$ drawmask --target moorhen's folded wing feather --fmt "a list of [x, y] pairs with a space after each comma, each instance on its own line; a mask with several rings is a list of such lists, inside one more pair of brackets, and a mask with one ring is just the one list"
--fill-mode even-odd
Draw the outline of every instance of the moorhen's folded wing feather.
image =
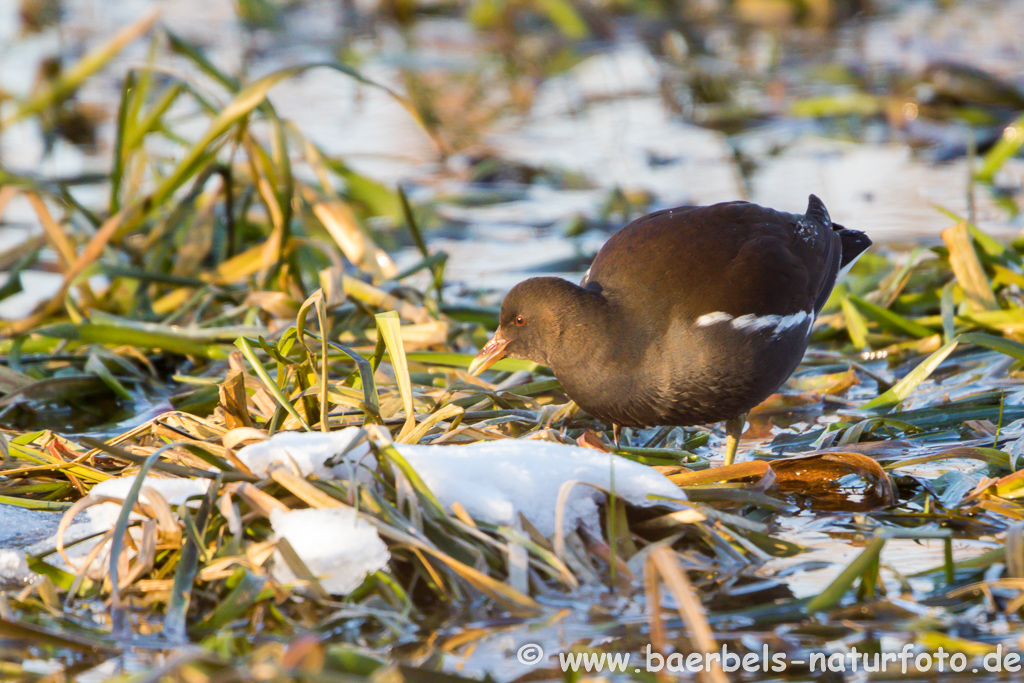
[[628, 300], [633, 309], [644, 312], [649, 318], [664, 320], [673, 315], [699, 316], [718, 311], [737, 317], [748, 314], [757, 316], [797, 314], [801, 311], [819, 311], [834, 284], [841, 247], [839, 236], [831, 229], [831, 224], [742, 202], [731, 202], [705, 207], [686, 207], [664, 210], [640, 218], [613, 235], [595, 258], [584, 285], [614, 300]]

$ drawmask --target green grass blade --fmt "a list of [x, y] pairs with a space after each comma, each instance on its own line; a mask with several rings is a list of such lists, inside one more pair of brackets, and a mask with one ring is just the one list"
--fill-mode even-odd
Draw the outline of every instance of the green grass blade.
[[923, 381], [932, 374], [935, 370], [958, 345], [959, 341], [953, 341], [944, 345], [929, 356], [920, 364], [889, 390], [859, 407], [863, 409], [889, 408], [903, 400]]
[[[413, 238], [417, 248], [425, 259], [430, 259], [430, 254], [411, 205], [403, 188], [399, 187], [399, 196], [406, 225]], [[433, 284], [438, 299], [440, 301], [443, 285], [444, 260], [432, 266], [433, 278]]]
[[963, 460], [968, 459], [981, 461], [996, 469], [1008, 472], [1012, 470], [1008, 453], [992, 448], [974, 447], [960, 447], [949, 451], [906, 459], [902, 459], [885, 465], [883, 469], [890, 471], [913, 466], [946, 460]]
[[416, 426], [413, 394], [407, 359], [401, 335], [401, 324], [399, 316], [395, 310], [376, 314], [377, 327], [387, 349], [399, 389], [406, 415], [406, 421], [396, 440], [403, 441], [412, 433]]
[[432, 513], [431, 516], [435, 518], [446, 518], [447, 514], [443, 506], [416, 471], [400, 453], [397, 449], [390, 445], [379, 448], [379, 454], [387, 458], [407, 479], [412, 487], [420, 498], [427, 503]]
[[148, 456], [139, 468], [131, 487], [124, 500], [113, 530], [108, 569], [108, 573], [111, 586], [111, 600], [110, 604], [112, 628], [115, 636], [119, 638], [127, 635], [122, 629], [130, 628], [124, 615], [125, 605], [121, 602], [119, 576], [120, 559], [126, 535], [130, 515], [137, 502], [148, 473], [165, 451], [183, 444], [187, 442], [172, 442], [162, 446]]
[[367, 176], [355, 172], [334, 159], [328, 159], [328, 166], [345, 181], [345, 195], [351, 200], [365, 206], [374, 214], [391, 218], [398, 221], [402, 213], [397, 193], [382, 183]]
[[129, 114], [134, 97], [136, 82], [136, 72], [133, 70], [128, 72], [123, 83], [115, 130], [114, 147], [112, 154], [112, 166], [110, 176], [110, 186], [108, 210], [111, 215], [117, 213], [121, 208], [119, 198], [121, 185], [125, 164], [126, 149], [125, 145], [126, 131]]
[[89, 323], [76, 324], [72, 323], [56, 323], [35, 329], [36, 334], [48, 337], [88, 343], [95, 343], [120, 346], [126, 345], [149, 349], [161, 349], [168, 352], [216, 360], [225, 359], [230, 354], [223, 344], [193, 340], [182, 334], [161, 331], [156, 329], [143, 329], [127, 326]]
[[[428, 365], [467, 368], [474, 358], [475, 354], [462, 353], [425, 351], [413, 351], [406, 354], [408, 360]], [[500, 360], [491, 367], [493, 369], [511, 372], [522, 370], [533, 372], [542, 366], [532, 361], [506, 358]]]
[[991, 182], [995, 174], [1004, 164], [1010, 158], [1018, 151], [1024, 142], [1024, 115], [1021, 116], [1004, 129], [1002, 137], [984, 156], [981, 167], [977, 172], [976, 176], [980, 181]]
[[877, 565], [881, 552], [886, 540], [884, 536], [877, 536], [870, 541], [859, 556], [852, 561], [829, 586], [817, 596], [807, 603], [805, 609], [807, 613], [811, 614], [837, 606], [858, 577], [864, 575], [873, 566]]
[[867, 323], [863, 316], [849, 300], [849, 298], [843, 298], [841, 302], [841, 306], [844, 317], [846, 323], [847, 331], [854, 346], [859, 349], [867, 348]]
[[864, 316], [878, 323], [884, 327], [919, 338], [930, 336], [935, 333], [929, 328], [921, 325], [891, 311], [851, 294], [848, 298], [860, 311]]
[[968, 303], [975, 310], [997, 310], [999, 306], [974, 247], [965, 222], [960, 222], [955, 225], [942, 231], [941, 235], [949, 251], [949, 261], [955, 276]]
[[64, 71], [55, 81], [44, 86], [34, 96], [23, 102], [0, 123], [0, 130], [6, 130], [14, 123], [28, 116], [36, 114], [63, 101], [75, 91], [84, 81], [109, 63], [112, 58], [126, 46], [147, 32], [157, 19], [158, 12], [154, 10], [134, 23], [120, 30], [105, 43], [89, 52], [71, 68]]
[[211, 512], [214, 508], [219, 485], [213, 484], [209, 488], [194, 518], [190, 519], [189, 511], [182, 505], [182, 514], [185, 520], [187, 535], [176, 566], [171, 595], [164, 618], [163, 636], [172, 642], [181, 643], [187, 642], [186, 625], [186, 617], [191, 600], [195, 577], [199, 570], [199, 563], [203, 545], [203, 536]]
[[374, 370], [372, 364], [364, 357], [358, 353], [342, 345], [332, 342], [328, 342], [331, 348], [337, 349], [349, 357], [356, 363], [364, 398], [364, 404], [372, 409], [373, 414], [367, 416], [367, 421], [372, 421], [379, 415], [380, 405], [374, 378]]
[[0, 504], [9, 505], [31, 510], [47, 511], [56, 512], [67, 510], [73, 504], [69, 502], [57, 502], [25, 498], [17, 496], [12, 496], [0, 495]]
[[[310, 307], [316, 307], [320, 331], [327, 330], [327, 321], [322, 289], [318, 289], [305, 300], [298, 311], [296, 323], [297, 339], [306, 351], [310, 359], [310, 369], [315, 373], [316, 371], [312, 361], [315, 356], [304, 340], [308, 333], [305, 328], [307, 314]], [[329, 431], [328, 418], [328, 373], [329, 369], [328, 346], [325, 336], [321, 335], [319, 339], [321, 345], [320, 362], [321, 360], [320, 377], [316, 380], [319, 384], [320, 429], [325, 432]]]
[[329, 325], [327, 317], [326, 305], [322, 297], [316, 303], [319, 327], [322, 332], [321, 339], [321, 374], [319, 400], [320, 404], [320, 419], [322, 432], [329, 431], [328, 381], [329, 365], [329, 348], [326, 336]]
[[241, 88], [241, 84], [237, 79], [226, 74], [209, 61], [201, 50], [195, 48], [172, 31], [164, 30], [171, 49], [194, 63], [200, 71], [219, 83], [226, 89], [232, 92], [236, 92]]
[[186, 85], [176, 83], [167, 89], [142, 117], [136, 120], [129, 120], [130, 124], [126, 130], [124, 144], [124, 153], [130, 153], [139, 147], [145, 135], [159, 128], [164, 115], [182, 93], [187, 91]]
[[238, 570], [241, 575], [241, 579], [227, 595], [219, 601], [217, 605], [200, 624], [195, 627], [196, 632], [207, 633], [223, 628], [252, 609], [255, 603], [261, 598], [268, 579], [266, 575], [258, 575], [246, 570]]
[[283, 393], [281, 389], [269, 374], [259, 360], [253, 347], [248, 339], [241, 337], [235, 343], [249, 363], [253, 371], [263, 382], [265, 386], [281, 407], [300, 423], [306, 431], [311, 431], [310, 426]]
[[962, 342], [984, 347], [1007, 355], [1021, 361], [1024, 361], [1024, 344], [1009, 339], [997, 337], [983, 333], [964, 333], [955, 338]]
[[91, 354], [85, 365], [85, 369], [93, 373], [102, 380], [111, 391], [121, 399], [129, 402], [134, 400], [134, 396], [124, 386], [113, 374], [102, 360], [94, 354]]
[[537, 0], [537, 7], [566, 37], [577, 40], [585, 38], [588, 33], [588, 28], [585, 22], [576, 9], [573, 3], [568, 0]]
[[940, 309], [942, 322], [944, 342], [948, 343], [955, 337], [955, 304], [953, 296], [953, 291], [954, 283], [950, 282], [945, 284], [941, 290], [940, 299]]

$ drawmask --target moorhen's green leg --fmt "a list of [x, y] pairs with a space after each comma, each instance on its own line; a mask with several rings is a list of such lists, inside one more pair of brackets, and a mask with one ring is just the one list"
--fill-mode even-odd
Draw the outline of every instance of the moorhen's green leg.
[[746, 422], [746, 415], [745, 413], [726, 421], [725, 425], [726, 435], [726, 451], [723, 465], [732, 465], [738, 448], [739, 440]]

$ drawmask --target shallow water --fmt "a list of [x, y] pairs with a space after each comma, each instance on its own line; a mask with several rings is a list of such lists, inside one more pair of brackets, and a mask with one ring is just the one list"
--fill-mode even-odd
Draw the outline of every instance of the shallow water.
[[[752, 114], [732, 136], [686, 121], [676, 112], [676, 81], [687, 73], [670, 60], [656, 59], [645, 44], [627, 32], [563, 73], [551, 75], [535, 87], [528, 110], [513, 106], [510, 85], [502, 80], [497, 57], [460, 19], [439, 17], [418, 22], [405, 38], [384, 22], [347, 43], [365, 76], [403, 91], [403, 68], [448, 85], [437, 93], [458, 103], [460, 78], [490, 83], [487, 100], [472, 103], [493, 113], [476, 122], [450, 115], [462, 142], [447, 161], [409, 113], [386, 93], [327, 69], [314, 69], [271, 90], [274, 107], [325, 150], [388, 185], [404, 183], [417, 200], [434, 202], [443, 222], [473, 226], [455, 241], [439, 239], [431, 246], [450, 252], [449, 282], [502, 290], [527, 273], [546, 269], [553, 256], [579, 258], [579, 270], [604, 237], [562, 240], [559, 224], [574, 216], [596, 219], [612, 190], [651, 197], [649, 208], [743, 199], [801, 213], [811, 191], [822, 197], [836, 221], [868, 232], [876, 243], [934, 242], [949, 222], [933, 205], [968, 216], [968, 163], [963, 157], [938, 165], [912, 149], [915, 105], [899, 105], [902, 119], [893, 127], [880, 120], [864, 126], [838, 118], [834, 129], [783, 113], [806, 96], [841, 97], [849, 85], [812, 77], [827, 62], [871, 77], [894, 70], [918, 73], [933, 59], [965, 59], [1011, 81], [1020, 81], [1021, 45], [1010, 38], [1014, 19], [1024, 14], [1024, 1], [961, 3], [944, 12], [929, 2], [885, 4], [879, 14], [818, 41], [813, 31], [736, 30], [726, 26], [710, 41], [718, 69], [732, 74], [742, 103]], [[248, 30], [238, 25], [230, 2], [159, 2], [160, 22], [203, 49], [214, 64], [233, 73], [242, 65], [254, 76], [285, 65], [331, 59], [340, 46], [341, 4], [317, 0], [285, 13], [280, 31]], [[97, 78], [88, 80], [78, 100], [108, 114], [99, 124], [96, 149], [86, 150], [59, 139], [46, 155], [39, 128], [30, 123], [3, 132], [0, 145], [5, 164], [12, 169], [68, 177], [107, 167], [120, 77], [145, 56], [145, 41], [136, 41]], [[11, 37], [0, 51], [0, 85], [16, 93], [27, 92], [40, 59], [55, 52], [76, 54], [155, 6], [147, 0], [111, 4], [97, 0], [66, 0], [64, 30], [18, 38], [13, 4], [0, 14], [0, 36]], [[577, 177], [585, 189], [558, 183], [465, 185], [465, 163], [482, 152], [529, 168]], [[997, 205], [988, 189], [975, 189], [973, 215], [979, 226], [997, 236], [1014, 236], [1023, 225]], [[53, 293], [52, 277], [27, 272], [26, 292], [0, 304], [0, 316], [16, 318]], [[5, 210], [0, 245], [13, 244], [38, 231], [34, 212], [17, 199]], [[996, 183], [1004, 190], [1019, 192], [1024, 181], [1024, 161], [1011, 160]], [[938, 122], [932, 137], [965, 142], [966, 128]], [[714, 107], [691, 102], [686, 113], [692, 122], [707, 118]], [[196, 77], [191, 63], [171, 58], [166, 68]], [[88, 184], [73, 191], [87, 203], [103, 196]], [[535, 243], [526, 228], [553, 228], [547, 242]], [[467, 192], [478, 198], [472, 207], [461, 203]], [[752, 169], [737, 163], [737, 156], [754, 161]], [[625, 221], [612, 217], [609, 232]]]

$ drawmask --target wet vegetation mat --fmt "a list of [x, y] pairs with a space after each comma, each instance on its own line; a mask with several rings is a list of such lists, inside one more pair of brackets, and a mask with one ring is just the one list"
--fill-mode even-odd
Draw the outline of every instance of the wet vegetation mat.
[[[4, 680], [356, 681], [553, 680], [850, 680], [856, 670], [875, 680], [1007, 680], [1018, 675], [1024, 588], [1024, 240], [1017, 239], [1024, 98], [1013, 82], [972, 63], [937, 62], [919, 73], [844, 70], [808, 59], [759, 82], [743, 69], [765, 35], [787, 35], [789, 55], [857, 26], [875, 3], [722, 3], [608, 4], [545, 2], [389, 3], [368, 18], [407, 40], [442, 18], [467, 22], [489, 47], [486, 70], [402, 68], [399, 79], [377, 77], [355, 38], [333, 60], [251, 72], [224, 70], [200, 47], [149, 15], [90, 45], [84, 56], [48, 66], [24, 95], [0, 91], [3, 144], [34, 130], [51, 153], [72, 144], [109, 145], [102, 167], [72, 174], [0, 164], [0, 300], [36, 295], [34, 303], [0, 323], [0, 673]], [[686, 186], [686, 155], [644, 157], [653, 184], [641, 190], [572, 163], [539, 165], [503, 146], [499, 121], [524, 114], [541, 99], [536, 83], [585, 68], [587, 58], [620, 40], [624, 25], [646, 36], [661, 70], [654, 97], [678, 120], [732, 152], [716, 161], [742, 196], [758, 196], [763, 168], [802, 143], [778, 141], [777, 132], [811, 126], [859, 150], [884, 128], [893, 141], [921, 149], [920, 168], [957, 169], [955, 183], [905, 235], [883, 236], [837, 289], [818, 320], [805, 361], [783, 389], [751, 413], [736, 465], [721, 467], [722, 427], [627, 429], [616, 448], [607, 426], [578, 411], [545, 366], [504, 359], [478, 379], [465, 370], [496, 324], [502, 286], [474, 282], [467, 272], [502, 269], [517, 257], [467, 249], [502, 228], [545, 256], [513, 271], [580, 272], [609, 231], [671, 199], [658, 191], [667, 165]], [[271, 94], [323, 71], [400, 109], [436, 153], [434, 170], [400, 185], [367, 172], [286, 117]], [[310, 3], [238, 2], [241, 21], [258, 37]], [[98, 79], [112, 85], [106, 129], [79, 99]], [[25, 30], [52, 20], [61, 3], [21, 2]], [[787, 92], [783, 107], [772, 88], [813, 71], [818, 87]], [[571, 106], [601, 108], [622, 94], [595, 89]], [[834, 207], [836, 221], [873, 232]], [[548, 124], [574, 127], [572, 114]]]

